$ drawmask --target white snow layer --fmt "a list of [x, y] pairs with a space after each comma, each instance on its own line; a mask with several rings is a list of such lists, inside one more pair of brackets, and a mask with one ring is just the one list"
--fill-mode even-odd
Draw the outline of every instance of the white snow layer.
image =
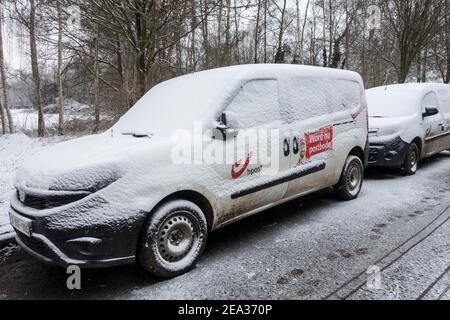
[[401, 117], [415, 114], [420, 111], [420, 105], [425, 93], [433, 90], [437, 92], [445, 92], [450, 91], [450, 86], [441, 84], [430, 84], [425, 83], [421, 84], [404, 84], [384, 86], [366, 90], [366, 96], [369, 108], [369, 115], [372, 117]]
[[[289, 65], [262, 65], [245, 65], [222, 68], [190, 74], [161, 83], [148, 92], [118, 123], [113, 129], [114, 134], [127, 133], [142, 133], [172, 134], [174, 130], [183, 129], [192, 129], [193, 122], [210, 122], [203, 124], [208, 126], [219, 117], [221, 112], [230, 104], [242, 88], [251, 80], [270, 80], [278, 78], [284, 79], [288, 77], [307, 78], [313, 77], [318, 78], [325, 78], [331, 80], [348, 80], [362, 84], [361, 78], [357, 73], [339, 70], [305, 66]], [[280, 90], [295, 92], [300, 89], [296, 83], [280, 82]], [[264, 108], [261, 105], [259, 111], [264, 112]]]
[[47, 145], [60, 141], [60, 138], [45, 139], [32, 139], [21, 133], [16, 134], [0, 136], [0, 234], [10, 231], [9, 222], [7, 215], [8, 203], [9, 194], [14, 190], [14, 180], [16, 171], [26, 158], [31, 156], [42, 149]]

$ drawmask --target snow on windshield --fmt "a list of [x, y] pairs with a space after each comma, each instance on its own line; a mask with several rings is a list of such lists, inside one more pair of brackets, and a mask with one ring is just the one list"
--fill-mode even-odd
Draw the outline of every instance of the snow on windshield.
[[179, 129], [192, 129], [194, 122], [212, 122], [217, 113], [220, 106], [220, 101], [224, 99], [235, 76], [238, 70], [234, 68], [226, 68], [217, 70], [201, 72], [180, 77], [164, 82], [155, 87], [140, 99], [130, 111], [120, 119], [113, 129], [116, 134], [145, 134], [149, 133], [166, 134], [170, 134]]
[[369, 108], [369, 117], [383, 117], [387, 118], [396, 117], [402, 117], [412, 115], [419, 111], [420, 96], [420, 92], [421, 91], [398, 86], [388, 86], [366, 90], [366, 96]]

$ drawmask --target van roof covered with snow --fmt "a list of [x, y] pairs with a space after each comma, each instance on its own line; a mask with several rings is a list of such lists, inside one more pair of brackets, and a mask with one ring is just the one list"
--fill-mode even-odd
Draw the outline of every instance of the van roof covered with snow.
[[372, 117], [376, 117], [380, 115], [386, 116], [399, 117], [409, 115], [419, 111], [418, 107], [425, 93], [434, 90], [438, 92], [450, 92], [450, 85], [446, 84], [432, 83], [413, 83], [409, 84], [398, 84], [378, 87], [366, 90], [366, 96], [369, 108], [369, 115]]
[[113, 129], [117, 133], [139, 133], [143, 134], [150, 130], [154, 130], [158, 133], [167, 133], [177, 129], [183, 129], [192, 128], [192, 123], [206, 118], [212, 121], [217, 117], [218, 109], [225, 106], [234, 96], [235, 92], [246, 80], [253, 79], [282, 78], [295, 76], [310, 77], [325, 77], [329, 79], [342, 79], [354, 81], [362, 84], [362, 79], [356, 72], [307, 66], [291, 65], [258, 64], [256, 65], [244, 65], [228, 67], [194, 73], [166, 81], [156, 86], [137, 102], [135, 106], [121, 119]]

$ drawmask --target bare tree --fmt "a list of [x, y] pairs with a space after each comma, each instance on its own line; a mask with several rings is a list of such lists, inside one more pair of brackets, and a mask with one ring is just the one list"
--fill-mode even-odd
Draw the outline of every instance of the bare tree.
[[418, 54], [425, 46], [432, 36], [442, 30], [443, 22], [442, 10], [445, 0], [385, 0], [385, 11], [397, 41], [397, 45], [399, 53], [399, 60], [396, 67], [398, 76], [398, 81], [403, 84], [407, 78], [412, 65]]
[[60, 0], [56, 0], [57, 15], [58, 25], [58, 57], [56, 75], [56, 81], [58, 89], [58, 112], [59, 116], [58, 127], [58, 134], [63, 136], [64, 132], [64, 109], [63, 107], [64, 103], [63, 90], [62, 75], [63, 53], [63, 21], [61, 4]]
[[278, 35], [277, 50], [275, 58], [275, 63], [284, 63], [285, 55], [283, 48], [283, 41], [285, 29], [285, 19], [287, 3], [287, 0], [283, 0], [283, 3], [281, 8], [274, 0], [274, 3], [278, 9], [281, 15], [281, 16], [278, 21], [279, 21], [279, 30]]
[[2, 127], [2, 134], [6, 134], [7, 132], [6, 116], [5, 115], [3, 105], [0, 100], [0, 116]]
[[2, 120], [3, 130], [5, 134], [6, 128], [6, 124], [4, 121], [4, 114], [5, 112], [8, 120], [9, 132], [14, 134], [15, 129], [13, 120], [10, 109], [9, 102], [8, 84], [6, 76], [5, 68], [5, 64], [3, 44], [3, 29], [2, 31], [3, 23], [3, 11], [0, 6], [0, 75], [2, 87], [3, 91], [2, 90], [3, 96], [3, 108], [0, 108], [0, 112], [2, 113]]

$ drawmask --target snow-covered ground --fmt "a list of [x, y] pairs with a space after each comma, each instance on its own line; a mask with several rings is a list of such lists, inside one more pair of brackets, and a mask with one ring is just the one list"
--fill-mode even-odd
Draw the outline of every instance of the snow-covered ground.
[[8, 198], [13, 189], [13, 182], [17, 168], [21, 165], [26, 158], [42, 150], [45, 147], [60, 142], [66, 138], [57, 137], [42, 139], [32, 139], [22, 133], [16, 133], [18, 134], [10, 135], [0, 136], [0, 235], [5, 233], [11, 230], [9, 224], [7, 214]]
[[[448, 267], [450, 263], [450, 153], [445, 152], [422, 163], [416, 176], [402, 177], [394, 172], [378, 171], [369, 172], [360, 198], [351, 202], [338, 202], [328, 190], [257, 215], [211, 234], [205, 255], [196, 269], [180, 277], [164, 281], [150, 276], [136, 265], [100, 270], [82, 270], [82, 290], [75, 292], [66, 289], [67, 271], [40, 263], [17, 247], [0, 252], [0, 299], [77, 299], [311, 299], [338, 298], [357, 299], [450, 299]], [[2, 168], [0, 181], [4, 183], [4, 171], [12, 178], [16, 159], [21, 159], [30, 142], [29, 154], [46, 144], [39, 140], [30, 141], [18, 136], [0, 139], [0, 156], [8, 149], [16, 153], [16, 158], [10, 157], [10, 170]], [[381, 289], [368, 289], [366, 270], [377, 266], [382, 272]], [[9, 184], [0, 194], [10, 190]], [[15, 147], [8, 145], [16, 140]]]
[[[11, 111], [15, 126], [23, 131], [32, 131], [37, 130], [38, 124], [38, 114], [36, 110], [32, 109], [12, 109]], [[65, 112], [64, 121], [66, 122], [74, 120], [89, 120], [93, 116], [92, 108], [87, 105], [82, 104], [72, 100], [67, 100], [64, 108]], [[59, 120], [58, 111], [56, 105], [47, 105], [45, 108], [45, 114], [44, 116], [47, 128], [57, 127]]]

